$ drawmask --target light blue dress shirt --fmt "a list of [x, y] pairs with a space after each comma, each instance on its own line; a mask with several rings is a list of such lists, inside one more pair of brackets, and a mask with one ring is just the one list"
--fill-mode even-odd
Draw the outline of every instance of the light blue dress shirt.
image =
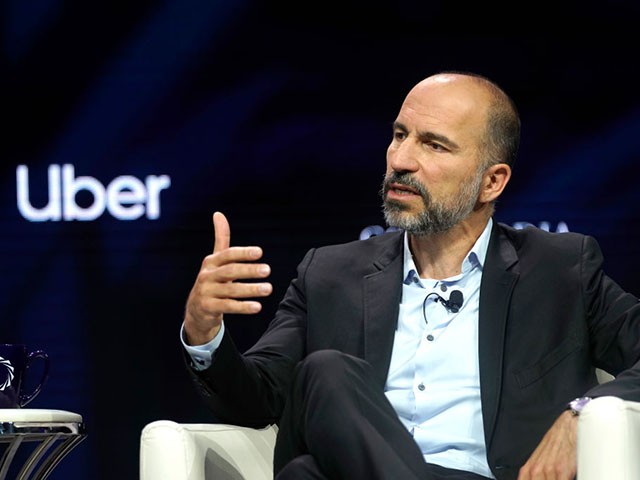
[[[481, 408], [478, 350], [478, 319], [480, 284], [492, 223], [491, 218], [484, 230], [462, 263], [461, 274], [442, 280], [420, 279], [408, 245], [408, 236], [404, 236], [404, 278], [397, 330], [395, 334], [390, 368], [385, 389], [385, 393], [405, 426], [413, 436], [423, 453], [425, 461], [446, 467], [475, 472], [486, 477], [495, 478], [488, 467]], [[220, 344], [224, 333], [224, 324], [215, 338], [205, 345], [189, 346], [184, 341], [184, 323], [181, 328], [180, 340], [192, 358], [194, 368], [202, 370], [210, 366], [213, 354]], [[448, 300], [451, 290], [460, 290], [463, 295], [463, 305], [457, 313], [452, 312], [439, 302], [436, 295], [426, 296], [434, 292]]]
[[[404, 240], [404, 278], [397, 330], [395, 334], [390, 368], [385, 389], [385, 393], [404, 424], [420, 447], [426, 461], [446, 467], [475, 472], [486, 477], [494, 478], [487, 463], [481, 407], [478, 350], [478, 320], [480, 285], [492, 223], [491, 219], [483, 232], [463, 261], [460, 275], [440, 280], [419, 278], [408, 244], [407, 234]], [[463, 305], [456, 314], [439, 302], [436, 293], [447, 301], [452, 290], [460, 290], [463, 295]]]

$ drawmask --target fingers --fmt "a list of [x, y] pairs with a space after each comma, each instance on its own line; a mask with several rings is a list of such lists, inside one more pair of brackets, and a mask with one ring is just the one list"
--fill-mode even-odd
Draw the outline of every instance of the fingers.
[[208, 255], [203, 262], [207, 267], [219, 266], [232, 263], [254, 262], [262, 257], [263, 253], [261, 247], [230, 247], [215, 253]]
[[[262, 249], [259, 247], [230, 247], [228, 249], [209, 255], [203, 259], [202, 266], [202, 270], [206, 271], [221, 268], [225, 271], [232, 271], [237, 269], [239, 273], [238, 278], [260, 278], [269, 274], [270, 270], [267, 264], [254, 263], [262, 257]], [[234, 276], [230, 276], [225, 279], [229, 281], [234, 281]]]
[[265, 264], [241, 263], [224, 263], [220, 266], [213, 258], [210, 262], [205, 260], [203, 267], [200, 271], [199, 276], [199, 281], [207, 283], [212, 282], [220, 283], [231, 282], [238, 280], [254, 279], [259, 280], [269, 276], [271, 271], [269, 265]]
[[217, 298], [236, 299], [262, 297], [270, 295], [272, 291], [272, 286], [269, 282], [257, 283], [234, 283], [229, 283], [221, 285], [217, 288]]
[[270, 269], [268, 265], [264, 264], [243, 265], [243, 262], [254, 262], [262, 257], [263, 253], [261, 247], [230, 247], [230, 227], [225, 215], [220, 212], [213, 213], [214, 235], [214, 246], [213, 253], [204, 259], [201, 272], [206, 272], [217, 267], [217, 274], [214, 279], [218, 281], [231, 282], [238, 279], [261, 278], [270, 275]]
[[219, 212], [215, 212], [213, 215], [214, 237], [214, 245], [213, 254], [227, 249], [230, 247], [230, 227], [228, 221], [223, 213]]
[[211, 315], [217, 319], [221, 313], [253, 313], [259, 311], [261, 307], [259, 302], [246, 299], [264, 297], [271, 294], [273, 289], [270, 283], [261, 281], [270, 275], [271, 271], [269, 265], [262, 263], [256, 263], [263, 255], [262, 249], [256, 246], [244, 247], [230, 247], [230, 229], [227, 217], [217, 210], [212, 217], [214, 229], [214, 251], [204, 259], [193, 290], [193, 299], [198, 305], [203, 317]]
[[224, 314], [253, 314], [258, 312], [261, 310], [262, 306], [260, 302], [252, 300], [239, 300], [237, 295], [235, 298], [206, 298], [201, 306], [203, 311], [212, 312], [224, 312]]
[[225, 263], [216, 266], [218, 258], [215, 254], [209, 257], [212, 264], [209, 268], [205, 259], [205, 265], [198, 274], [197, 283], [200, 287], [199, 291], [201, 298], [206, 299], [209, 303], [205, 309], [222, 313], [254, 313], [260, 310], [260, 303], [253, 301], [240, 301], [243, 299], [269, 296], [272, 292], [273, 288], [270, 282], [243, 282], [238, 280], [262, 280], [270, 275], [270, 268], [267, 264], [239, 263]]

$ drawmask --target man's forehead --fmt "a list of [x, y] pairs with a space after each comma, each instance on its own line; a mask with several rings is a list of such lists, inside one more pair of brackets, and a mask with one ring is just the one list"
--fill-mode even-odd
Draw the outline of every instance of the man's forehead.
[[453, 125], [463, 123], [471, 123], [484, 122], [490, 101], [488, 94], [486, 90], [456, 83], [424, 84], [415, 88], [407, 95], [398, 115], [398, 121], [407, 124], [411, 123], [429, 125]]

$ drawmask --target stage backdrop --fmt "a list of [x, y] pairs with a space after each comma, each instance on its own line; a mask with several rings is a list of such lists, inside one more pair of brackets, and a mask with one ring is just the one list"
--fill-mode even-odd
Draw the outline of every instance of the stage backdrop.
[[[71, 410], [84, 415], [89, 437], [63, 461], [50, 479], [137, 479], [139, 434], [146, 423], [162, 418], [191, 423], [213, 421], [190, 385], [182, 361], [178, 336], [184, 304], [202, 260], [213, 248], [212, 212], [222, 210], [230, 220], [232, 245], [261, 245], [273, 272], [274, 291], [258, 317], [227, 317], [228, 328], [241, 348], [248, 348], [264, 330], [306, 249], [330, 243], [346, 242], [385, 232], [378, 195], [393, 121], [409, 87], [439, 69], [473, 70], [491, 77], [504, 87], [519, 105], [523, 122], [521, 154], [511, 183], [497, 207], [496, 219], [512, 225], [596, 235], [606, 256], [605, 269], [624, 287], [640, 295], [639, 217], [640, 103], [637, 58], [637, 2], [614, 1], [605, 11], [580, 3], [558, 20], [558, 10], [525, 12], [540, 27], [537, 34], [489, 34], [507, 28], [478, 7], [471, 11], [443, 2], [383, 2], [365, 6], [328, 2], [321, 6], [234, 0], [230, 2], [185, 0], [121, 2], [31, 1], [8, 0], [4, 9], [3, 116], [0, 229], [0, 343], [18, 342], [50, 353], [50, 381], [29, 407]], [[571, 17], [573, 36], [542, 34], [556, 19], [560, 25]], [[472, 35], [461, 23], [461, 15], [486, 30]], [[510, 12], [515, 27], [525, 18]]]

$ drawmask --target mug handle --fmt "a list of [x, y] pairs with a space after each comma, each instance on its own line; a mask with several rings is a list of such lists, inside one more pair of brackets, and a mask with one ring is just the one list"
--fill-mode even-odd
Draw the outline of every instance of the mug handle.
[[39, 382], [30, 394], [25, 393], [21, 393], [19, 399], [19, 406], [24, 407], [29, 403], [37, 396], [48, 379], [49, 373], [49, 357], [47, 353], [42, 350], [38, 350], [29, 353], [27, 357], [26, 364], [25, 374], [35, 360], [39, 358], [43, 360], [44, 364], [43, 372]]

